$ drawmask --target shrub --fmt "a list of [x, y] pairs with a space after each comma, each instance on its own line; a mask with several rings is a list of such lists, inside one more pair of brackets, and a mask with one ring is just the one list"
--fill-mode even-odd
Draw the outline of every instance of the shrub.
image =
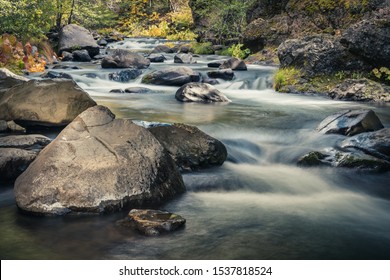
[[191, 44], [191, 51], [196, 54], [214, 54], [214, 50], [211, 42], [201, 43], [197, 43], [195, 42]]
[[294, 85], [298, 83], [299, 79], [302, 75], [302, 74], [301, 70], [293, 67], [289, 67], [287, 68], [280, 68], [276, 73], [274, 77], [274, 89], [277, 91], [284, 91], [283, 88], [284, 87], [288, 85]]

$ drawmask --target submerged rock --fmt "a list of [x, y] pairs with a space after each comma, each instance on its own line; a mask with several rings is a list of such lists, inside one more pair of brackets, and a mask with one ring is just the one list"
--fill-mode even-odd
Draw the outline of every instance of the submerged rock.
[[147, 93], [151, 93], [152, 91], [151, 89], [143, 87], [128, 87], [130, 88], [126, 88], [125, 91], [127, 93], [142, 94]]
[[144, 205], [155, 205], [165, 201], [186, 190], [180, 174], [174, 162], [168, 153], [152, 134], [148, 130], [133, 123], [129, 120], [115, 119], [115, 115], [107, 108], [102, 106], [96, 106], [83, 112], [70, 124], [64, 129], [52, 143], [45, 148], [23, 174], [18, 177], [15, 183], [15, 196], [18, 207], [25, 211], [42, 214], [55, 215], [70, 213], [97, 213], [117, 211], [123, 208]]
[[205, 103], [218, 102], [231, 102], [228, 98], [216, 88], [209, 84], [203, 83], [187, 83], [178, 89], [175, 95], [176, 99], [183, 102], [201, 102]]
[[71, 122], [79, 114], [88, 108], [96, 105], [95, 101], [72, 80], [52, 79], [39, 81], [37, 80], [31, 80], [25, 83], [12, 88], [0, 96], [0, 119], [9, 120], [13, 120], [25, 126], [33, 125], [52, 126], [63, 126]]
[[176, 214], [165, 211], [158, 210], [142, 209], [134, 209], [129, 212], [128, 217], [120, 221], [119, 224], [130, 227], [134, 228], [143, 234], [149, 236], [155, 236], [160, 234], [174, 231], [182, 227], [186, 222], [186, 220], [180, 216]]
[[148, 129], [166, 149], [175, 161], [178, 167], [185, 170], [195, 170], [209, 167], [222, 165], [227, 157], [227, 150], [223, 143], [216, 139], [206, 134], [197, 128], [196, 127], [183, 124], [175, 124], [173, 125], [165, 125], [152, 127]]
[[201, 77], [199, 73], [194, 71], [190, 68], [186, 66], [181, 66], [177, 67], [168, 67], [161, 70], [151, 72], [151, 73], [147, 74], [142, 78], [142, 82], [148, 84], [164, 85], [173, 86], [181, 86], [188, 83], [193, 82], [199, 82]]
[[101, 65], [102, 68], [131, 68], [144, 69], [148, 68], [150, 64], [150, 60], [147, 59], [139, 54], [131, 52], [127, 50], [121, 49], [114, 49], [111, 54], [103, 58]]
[[352, 136], [360, 133], [382, 129], [383, 125], [375, 113], [371, 110], [346, 110], [334, 114], [330, 116], [325, 119], [318, 125], [317, 130], [322, 133], [327, 134], [340, 134], [348, 136]]

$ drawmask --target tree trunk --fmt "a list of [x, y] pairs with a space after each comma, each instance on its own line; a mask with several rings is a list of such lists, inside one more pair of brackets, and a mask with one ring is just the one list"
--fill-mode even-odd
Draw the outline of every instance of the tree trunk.
[[75, 0], [72, 0], [71, 10], [69, 16], [68, 20], [68, 24], [71, 24], [73, 15], [74, 8], [75, 4]]
[[57, 0], [57, 5], [56, 22], [56, 26], [57, 30], [60, 30], [61, 29], [62, 15], [63, 15], [62, 12], [62, 2], [61, 0]]

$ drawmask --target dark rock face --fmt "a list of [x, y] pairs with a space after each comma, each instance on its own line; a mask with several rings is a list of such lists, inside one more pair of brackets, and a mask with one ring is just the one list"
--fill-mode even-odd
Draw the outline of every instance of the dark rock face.
[[4, 120], [0, 120], [0, 132], [4, 132], [8, 130], [8, 126], [6, 121]]
[[345, 45], [350, 52], [373, 65], [378, 65], [388, 67], [390, 67], [390, 14], [382, 17], [380, 20], [364, 20], [356, 24], [349, 27], [342, 35], [341, 43]]
[[16, 148], [0, 148], [0, 181], [7, 180], [12, 180], [16, 178], [25, 171], [31, 162], [35, 159], [37, 155], [37, 151], [20, 149]]
[[166, 211], [143, 209], [134, 209], [129, 212], [128, 217], [123, 220], [119, 221], [120, 225], [128, 226], [134, 228], [144, 235], [150, 236], [154, 236], [169, 232], [174, 231], [182, 227], [186, 222], [186, 220], [180, 216]]
[[383, 128], [383, 125], [375, 113], [371, 110], [346, 110], [334, 114], [330, 116], [325, 119], [318, 125], [317, 130], [322, 133], [327, 134], [340, 134], [348, 136], [352, 136], [360, 133], [378, 130]]
[[22, 76], [17, 75], [5, 68], [0, 68], [0, 93], [7, 90], [12, 87], [26, 82], [30, 80]]
[[24, 125], [62, 126], [70, 123], [79, 114], [90, 107], [97, 105], [84, 90], [83, 91], [73, 80], [54, 80], [32, 80], [18, 86], [12, 88], [0, 96], [0, 119], [7, 120], [13, 120]]
[[197, 63], [197, 62], [193, 57], [191, 54], [185, 53], [179, 53], [174, 56], [174, 63], [191, 64]]
[[112, 73], [109, 74], [109, 79], [115, 81], [125, 83], [130, 82], [130, 80], [132, 80], [136, 78], [142, 74], [142, 71], [138, 69], [126, 69], [128, 70], [123, 70], [118, 72]]
[[303, 39], [293, 39], [283, 42], [278, 48], [278, 56], [280, 61], [281, 67], [295, 67], [304, 70], [310, 77], [318, 74], [330, 74], [338, 71], [361, 70], [367, 69], [368, 65], [364, 62], [351, 55], [341, 44], [341, 43], [332, 36], [320, 35], [304, 37]]
[[131, 51], [120, 49], [115, 49], [112, 53], [104, 58], [103, 59], [101, 63], [102, 68], [131, 68], [144, 69], [148, 68], [150, 64], [150, 60], [147, 59], [139, 54], [130, 52]]
[[336, 99], [351, 101], [363, 101], [386, 102], [390, 102], [390, 87], [389, 87], [367, 79], [347, 79], [332, 89], [330, 91], [328, 94], [331, 98]]
[[71, 52], [78, 49], [83, 49], [88, 51], [90, 57], [94, 57], [94, 56], [99, 54], [100, 49], [94, 39], [92, 35], [88, 30], [83, 27], [74, 24], [70, 24], [65, 26], [61, 29], [59, 41], [59, 55], [64, 51]]
[[80, 62], [90, 62], [92, 60], [87, 50], [77, 50], [72, 52], [73, 57], [73, 61]]
[[226, 69], [239, 70], [243, 71], [247, 70], [247, 67], [244, 61], [240, 59], [236, 58], [230, 58], [222, 63], [219, 68], [222, 69]]
[[155, 71], [150, 73], [146, 75], [142, 78], [142, 82], [148, 84], [164, 85], [177, 86], [181, 86], [187, 83], [194, 82], [200, 82], [200, 74], [194, 71], [190, 68], [185, 66], [180, 66], [178, 67], [168, 67], [161, 70]]
[[85, 111], [63, 130], [53, 142], [45, 148], [23, 174], [18, 177], [15, 183], [15, 196], [18, 207], [25, 211], [42, 214], [53, 215], [59, 215], [71, 212], [76, 213], [99, 213], [116, 211], [125, 207], [132, 207], [142, 205], [158, 204], [171, 198], [185, 190], [181, 175], [169, 154], [149, 131], [127, 120], [117, 119], [106, 107], [96, 106]]
[[234, 73], [232, 69], [225, 69], [223, 70], [215, 71], [211, 71], [207, 72], [208, 77], [213, 78], [219, 78], [225, 80], [233, 80], [234, 76], [235, 77]]
[[363, 133], [346, 139], [340, 144], [342, 148], [354, 149], [362, 151], [365, 153], [390, 162], [390, 128], [385, 128], [380, 130], [372, 132]]
[[187, 83], [178, 89], [175, 95], [176, 99], [183, 102], [200, 102], [204, 103], [219, 102], [231, 102], [228, 98], [216, 88], [209, 84], [201, 83]]
[[151, 61], [149, 62], [156, 63], [163, 63], [166, 59], [164, 55], [163, 54], [159, 54], [153, 53], [149, 55], [148, 58]]
[[206, 134], [197, 128], [196, 127], [183, 124], [175, 124], [168, 126], [158, 126], [149, 128], [149, 130], [167, 150], [180, 168], [186, 170], [195, 170], [209, 167], [222, 165], [227, 157], [227, 151], [222, 142]]

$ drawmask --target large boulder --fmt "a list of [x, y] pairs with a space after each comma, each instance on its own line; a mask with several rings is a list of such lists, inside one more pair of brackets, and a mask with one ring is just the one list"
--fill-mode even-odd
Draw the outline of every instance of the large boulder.
[[390, 128], [385, 128], [380, 130], [372, 132], [363, 133], [346, 139], [341, 143], [341, 148], [347, 149], [353, 149], [362, 151], [367, 154], [374, 156], [378, 158], [386, 160], [390, 162]]
[[133, 123], [129, 120], [115, 119], [115, 115], [107, 108], [102, 106], [96, 106], [83, 112], [59, 134], [57, 138], [45, 148], [23, 174], [18, 177], [15, 183], [15, 196], [18, 207], [25, 211], [42, 214], [55, 215], [70, 213], [97, 213], [117, 211], [124, 208], [145, 205], [155, 205], [165, 201], [186, 190], [180, 174], [174, 162], [168, 153], [152, 134], [148, 130]]
[[389, 15], [383, 16], [378, 20], [364, 20], [351, 26], [342, 33], [341, 43], [346, 46], [349, 51], [350, 52], [371, 64], [375, 66], [377, 65], [381, 66], [390, 67], [390, 12]]
[[317, 130], [322, 133], [327, 134], [340, 134], [348, 136], [352, 136], [360, 133], [378, 130], [383, 128], [383, 125], [375, 113], [371, 110], [346, 110], [334, 114], [326, 118], [318, 125]]
[[199, 82], [201, 77], [199, 73], [186, 66], [180, 66], [178, 67], [168, 67], [161, 70], [154, 71], [145, 75], [142, 79], [142, 82], [148, 84], [164, 85], [173, 86], [181, 86], [188, 83], [193, 82]]
[[307, 75], [312, 76], [320, 74], [330, 74], [339, 71], [351, 71], [356, 70], [360, 71], [369, 69], [368, 65], [363, 61], [358, 59], [347, 51], [346, 49], [335, 37], [327, 35], [316, 35], [312, 36], [308, 36], [301, 39], [292, 39], [284, 41], [278, 48], [278, 56], [281, 67], [294, 67], [304, 70]]
[[188, 83], [179, 88], [176, 93], [175, 96], [176, 99], [183, 102], [200, 102], [204, 103], [219, 102], [230, 102], [230, 100], [222, 93], [217, 89], [211, 85], [206, 83], [198, 83], [192, 82], [194, 83]]
[[97, 44], [92, 35], [88, 30], [83, 27], [79, 26], [75, 24], [70, 24], [63, 27], [60, 32], [59, 43], [59, 54], [61, 55], [63, 51], [71, 52], [77, 50], [84, 49], [88, 51], [90, 57], [94, 57], [94, 56], [99, 54], [100, 50], [99, 46]]
[[0, 93], [6, 91], [10, 88], [16, 85], [18, 85], [26, 82], [30, 80], [22, 76], [17, 75], [13, 73], [6, 68], [0, 68]]
[[141, 233], [148, 236], [154, 236], [174, 231], [180, 228], [185, 224], [186, 220], [179, 215], [165, 211], [148, 209], [132, 209], [126, 218], [118, 222], [119, 225], [130, 227], [135, 229]]
[[332, 89], [330, 90], [328, 94], [331, 98], [336, 99], [352, 101], [363, 101], [386, 102], [390, 102], [390, 87], [376, 82], [371, 80], [365, 79], [345, 79], [342, 83], [337, 85]]
[[149, 128], [149, 130], [167, 150], [180, 168], [186, 170], [195, 170], [209, 167], [222, 165], [227, 157], [227, 150], [223, 143], [216, 139], [206, 134], [197, 128], [196, 127], [183, 124], [176, 124], [172, 125], [162, 125]]
[[49, 79], [40, 81], [36, 80], [31, 80], [25, 83], [12, 88], [0, 96], [0, 119], [7, 120], [13, 120], [24, 125], [63, 126], [71, 122], [79, 114], [90, 107], [97, 105], [84, 90], [83, 91], [73, 80]]
[[101, 63], [101, 67], [104, 68], [131, 68], [144, 69], [148, 68], [150, 64], [150, 60], [147, 59], [141, 55], [136, 53], [131, 52], [127, 50], [121, 49], [115, 49], [108, 56], [104, 57]]

